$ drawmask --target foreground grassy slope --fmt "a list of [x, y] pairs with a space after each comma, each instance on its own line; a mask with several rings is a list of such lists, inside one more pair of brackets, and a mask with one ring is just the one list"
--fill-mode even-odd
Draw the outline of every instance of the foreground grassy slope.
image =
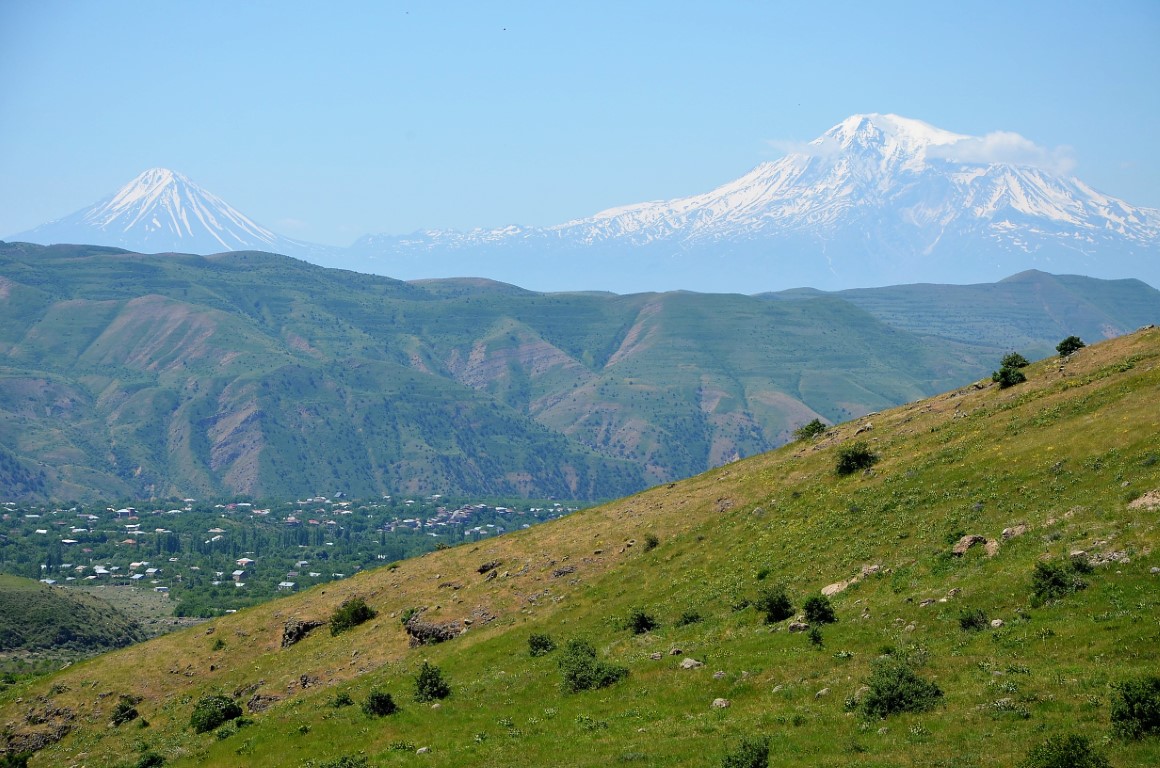
[[[68, 732], [34, 756], [30, 765], [132, 765], [146, 752], [163, 755], [167, 765], [298, 766], [363, 755], [371, 765], [499, 766], [716, 765], [738, 736], [768, 734], [773, 765], [995, 766], [1016, 764], [1031, 744], [1057, 733], [1084, 733], [1118, 766], [1160, 764], [1158, 739], [1129, 742], [1108, 738], [1111, 685], [1160, 667], [1156, 510], [1145, 503], [1160, 486], [1160, 330], [1151, 329], [1082, 350], [1064, 363], [1052, 358], [1028, 368], [1028, 382], [1003, 391], [987, 382], [839, 426], [812, 444], [797, 444], [504, 538], [433, 553], [85, 662], [47, 679], [0, 693], [0, 717], [10, 749]], [[935, 710], [872, 721], [846, 711], [880, 653], [906, 656], [946, 694]], [[823, 627], [821, 648], [781, 624], [768, 625], [748, 602], [770, 583], [785, 582], [797, 606], [827, 585], [857, 576], [866, 565], [880, 568], [832, 598], [839, 622]], [[603, 657], [630, 669], [627, 679], [594, 693], [563, 694], [555, 653], [530, 659], [527, 642], [532, 632], [589, 639]], [[1075, 549], [1096, 560], [1088, 588], [1054, 602], [1033, 606], [1030, 579], [1036, 561], [1065, 559]], [[195, 735], [188, 724], [195, 701], [213, 692], [256, 703], [253, 724], [232, 733]], [[379, 616], [335, 638], [323, 627], [289, 649], [279, 648], [283, 625], [291, 617], [322, 620], [351, 596], [361, 596]], [[418, 606], [433, 620], [473, 619], [469, 632], [444, 644], [410, 649], [398, 615]], [[438, 709], [411, 701], [411, 682], [424, 659], [440, 666], [453, 691]], [[391, 691], [402, 710], [382, 720], [326, 704], [342, 692], [360, 704], [374, 688]], [[834, 472], [836, 451], [857, 438], [882, 457], [872, 471], [839, 478]], [[150, 727], [108, 724], [119, 694], [142, 697], [137, 708]], [[977, 609], [1005, 624], [972, 632], [960, 628], [960, 614]], [[624, 625], [637, 607], [655, 616], [661, 627], [637, 636]], [[950, 547], [966, 533], [998, 543], [989, 557], [982, 544], [955, 558]], [[480, 565], [499, 560], [494, 579], [480, 573]], [[700, 669], [679, 669], [685, 656], [705, 662]], [[678, 625], [685, 612], [700, 613], [701, 621]], [[1021, 524], [1027, 532], [1005, 539], [1000, 533]], [[711, 708], [714, 698], [729, 699], [729, 708]]]

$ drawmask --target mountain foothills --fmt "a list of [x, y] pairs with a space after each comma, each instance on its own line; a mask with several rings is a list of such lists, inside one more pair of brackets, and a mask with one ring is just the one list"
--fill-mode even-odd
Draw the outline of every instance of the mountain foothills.
[[192, 497], [234, 494], [288, 498], [341, 491], [358, 496], [418, 492], [478, 496], [590, 499], [613, 498], [770, 449], [814, 417], [834, 423], [986, 377], [1007, 350], [1041, 358], [1064, 336], [1078, 333], [1090, 341], [1131, 331], [1160, 317], [1160, 293], [1142, 283], [1025, 273], [991, 286], [911, 286], [837, 293], [794, 291], [770, 295], [537, 293], [486, 281], [445, 280], [408, 283], [318, 267], [285, 257], [261, 253], [144, 256], [106, 247], [0, 244], [0, 488], [6, 500]]
[[1158, 627], [1160, 435], [1160, 330], [1151, 328], [1023, 367], [1025, 381], [1005, 387], [988, 380], [827, 429], [781, 449], [512, 534], [395, 563], [84, 662], [52, 675], [0, 689], [5, 756], [32, 766], [307, 766], [331, 768], [414, 765], [603, 766], [623, 763], [658, 766], [920, 765], [947, 768], [1022, 765], [1142, 766], [1160, 764], [1160, 631]]
[[163, 169], [148, 170], [109, 198], [68, 217], [7, 238], [38, 243], [95, 243], [144, 252], [171, 251], [206, 254], [227, 250], [274, 251], [329, 266], [408, 279], [479, 276], [541, 290], [599, 289], [626, 292], [680, 289], [750, 293], [807, 286], [829, 290], [917, 282], [991, 282], [1028, 269], [1109, 278], [1136, 277], [1160, 287], [1160, 210], [1136, 207], [1092, 189], [1077, 179], [1058, 175], [1032, 165], [994, 160], [987, 139], [949, 132], [917, 120], [891, 115], [852, 115], [812, 141], [709, 192], [678, 199], [621, 206], [548, 227], [507, 226], [463, 232], [431, 229], [405, 235], [367, 234], [347, 248], [319, 246], [282, 237], [262, 227], [179, 174]]

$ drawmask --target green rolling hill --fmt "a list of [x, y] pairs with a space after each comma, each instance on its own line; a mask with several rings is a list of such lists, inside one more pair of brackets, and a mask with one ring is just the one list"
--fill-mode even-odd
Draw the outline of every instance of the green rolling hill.
[[241, 495], [290, 497], [316, 493], [442, 493], [603, 499], [683, 477], [782, 445], [796, 427], [818, 416], [832, 423], [920, 398], [985, 376], [1011, 348], [1037, 357], [1074, 332], [1092, 341], [1125, 333], [1160, 317], [1160, 293], [1137, 281], [1104, 281], [1029, 273], [992, 286], [900, 286], [834, 294], [800, 291], [774, 295], [539, 293], [481, 280], [401, 281], [321, 268], [273, 254], [245, 252], [206, 257], [170, 254], [147, 256], [107, 248], [0, 243], [0, 496], [9, 499], [93, 499]]
[[[774, 766], [918, 765], [963, 768], [1015, 765], [1046, 741], [1094, 750], [1115, 767], [1160, 763], [1160, 734], [1148, 735], [1146, 707], [1125, 718], [1125, 691], [1145, 691], [1160, 662], [1157, 595], [1160, 492], [1160, 330], [1152, 328], [1029, 366], [1026, 382], [1002, 389], [988, 380], [836, 426], [819, 436], [520, 532], [383, 567], [94, 659], [0, 692], [7, 755], [35, 748], [27, 765], [296, 766], [677, 766], [758, 765], [740, 754], [765, 754]], [[211, 696], [224, 697], [219, 711], [243, 716], [205, 733], [194, 729]], [[436, 706], [415, 694], [437, 690], [423, 664], [434, 665], [451, 693]], [[841, 457], [874, 454], [868, 467], [840, 475]], [[336, 635], [322, 625], [338, 612], [354, 625]], [[350, 599], [361, 599], [374, 615], [358, 624]], [[606, 686], [573, 691], [585, 678]], [[414, 645], [417, 638], [448, 638], [436, 644]], [[792, 605], [778, 612], [779, 593]]]

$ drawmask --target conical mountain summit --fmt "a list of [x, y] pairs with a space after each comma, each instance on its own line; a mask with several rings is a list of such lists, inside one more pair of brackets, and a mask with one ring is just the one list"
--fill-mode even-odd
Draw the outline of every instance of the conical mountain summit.
[[258, 250], [295, 254], [310, 248], [309, 244], [286, 238], [258, 224], [215, 195], [199, 186], [180, 173], [164, 168], [153, 168], [143, 172], [114, 193], [89, 207], [10, 238], [44, 244], [59, 243], [78, 243], [114, 246], [145, 253], [172, 252], [203, 254], [243, 250]]

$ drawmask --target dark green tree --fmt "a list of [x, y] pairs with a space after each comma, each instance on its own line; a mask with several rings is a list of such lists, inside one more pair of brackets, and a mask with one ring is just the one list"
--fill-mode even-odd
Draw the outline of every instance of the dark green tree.
[[1056, 347], [1058, 352], [1061, 357], [1065, 357], [1072, 354], [1087, 345], [1077, 336], [1072, 335], [1062, 340]]

